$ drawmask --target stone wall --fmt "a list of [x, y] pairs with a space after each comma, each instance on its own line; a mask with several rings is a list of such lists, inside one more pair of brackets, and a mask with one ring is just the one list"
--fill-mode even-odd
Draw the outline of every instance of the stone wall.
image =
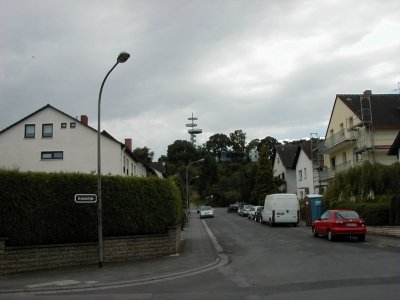
[[[5, 240], [0, 240], [0, 275], [39, 270], [84, 265], [98, 264], [98, 243], [88, 243], [53, 245], [47, 245], [23, 247], [5, 247]], [[111, 238], [105, 238], [103, 242], [103, 250], [104, 262], [120, 262], [169, 255], [179, 252], [181, 237], [180, 226], [169, 227], [167, 235], [165, 234]]]

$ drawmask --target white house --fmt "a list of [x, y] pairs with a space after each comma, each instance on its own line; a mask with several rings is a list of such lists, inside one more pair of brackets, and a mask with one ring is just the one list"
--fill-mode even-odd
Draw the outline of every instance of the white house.
[[309, 194], [314, 194], [314, 186], [313, 165], [311, 155], [310, 143], [304, 143], [298, 146], [298, 150], [296, 168], [297, 193], [299, 199]]
[[288, 193], [297, 193], [296, 168], [296, 158], [298, 145], [276, 145], [276, 154], [274, 162], [273, 167], [274, 176], [279, 178], [286, 183], [280, 187], [281, 192]]
[[255, 162], [257, 162], [259, 159], [259, 154], [257, 150], [258, 149], [253, 148], [251, 149], [250, 149], [249, 153], [249, 157], [250, 161]]
[[[80, 121], [72, 117], [48, 104], [6, 128], [0, 132], [0, 168], [11, 169], [17, 169], [21, 171], [63, 172], [97, 173], [97, 131], [88, 125], [88, 116], [82, 115]], [[103, 130], [101, 137], [102, 175], [140, 176], [145, 177], [152, 169], [134, 157], [132, 153], [132, 139], [126, 139], [125, 143], [121, 143]]]

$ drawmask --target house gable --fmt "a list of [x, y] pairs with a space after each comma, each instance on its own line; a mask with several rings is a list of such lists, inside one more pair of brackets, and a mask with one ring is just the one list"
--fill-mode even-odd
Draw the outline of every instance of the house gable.
[[[0, 141], [2, 145], [0, 149], [0, 168], [18, 169], [22, 171], [67, 172], [95, 173], [97, 164], [97, 130], [87, 125], [87, 118], [82, 118], [83, 122], [76, 119], [48, 104], [40, 109], [9, 126], [0, 132]], [[101, 132], [102, 147], [102, 174], [141, 176], [145, 176], [153, 171], [134, 157], [131, 151], [126, 149], [125, 145], [119, 142], [106, 132]], [[51, 124], [52, 132], [51, 137], [44, 137], [42, 133], [43, 124]], [[25, 131], [25, 125], [32, 125], [35, 132], [32, 136], [27, 138]]]
[[330, 135], [335, 134], [341, 130], [341, 126], [346, 129], [357, 124], [361, 122], [357, 115], [348, 107], [341, 97], [337, 95], [333, 106], [330, 118], [326, 132], [325, 139], [327, 139]]
[[297, 151], [298, 149], [298, 145], [276, 145], [275, 148], [276, 148], [276, 152], [280, 159], [283, 165], [286, 169], [295, 169], [296, 167], [296, 157], [298, 153]]

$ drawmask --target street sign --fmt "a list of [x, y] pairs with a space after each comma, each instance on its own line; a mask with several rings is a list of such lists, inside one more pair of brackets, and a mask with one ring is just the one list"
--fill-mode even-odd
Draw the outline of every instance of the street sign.
[[75, 202], [78, 203], [96, 203], [97, 201], [97, 195], [95, 194], [76, 194], [74, 198]]

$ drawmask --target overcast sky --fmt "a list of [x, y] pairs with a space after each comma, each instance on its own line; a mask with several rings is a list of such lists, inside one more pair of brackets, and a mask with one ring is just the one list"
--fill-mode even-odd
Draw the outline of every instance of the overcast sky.
[[107, 80], [102, 97], [102, 128], [122, 142], [126, 138], [133, 138], [133, 148], [146, 146], [155, 152], [155, 159], [167, 152], [167, 146], [179, 139], [190, 140], [186, 125], [192, 113], [198, 118], [197, 123], [204, 133], [197, 136], [197, 145], [205, 143], [212, 134], [221, 133], [228, 134], [239, 128], [247, 134], [247, 143], [253, 139], [271, 136], [279, 140], [304, 138], [315, 132], [324, 137], [336, 94], [352, 93], [358, 94], [369, 88], [374, 93], [396, 94], [400, 77], [400, 0], [349, 0], [337, 1], [265, 0], [261, 1], [175, 0], [112, 1], [0, 0], [0, 131], [48, 103], [72, 116], [88, 115], [90, 126], [97, 128], [97, 102], [100, 84], [122, 50], [132, 55], [126, 63], [118, 65]]

